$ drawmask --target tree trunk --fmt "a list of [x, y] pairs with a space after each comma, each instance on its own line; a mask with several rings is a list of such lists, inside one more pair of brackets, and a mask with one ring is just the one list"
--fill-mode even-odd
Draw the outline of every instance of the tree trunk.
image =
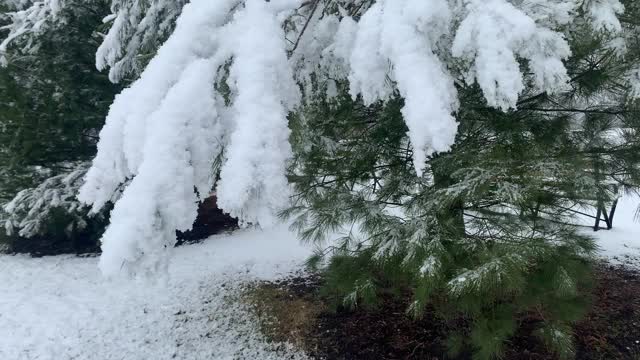
[[[441, 211], [436, 216], [440, 225], [447, 234], [453, 238], [463, 238], [465, 235], [464, 208], [464, 200], [461, 198], [456, 198], [451, 201], [447, 207], [441, 209]], [[450, 177], [451, 171], [446, 165], [446, 159], [442, 157], [438, 159], [434, 159], [431, 166], [435, 187], [438, 189], [445, 189], [455, 184], [455, 181]]]

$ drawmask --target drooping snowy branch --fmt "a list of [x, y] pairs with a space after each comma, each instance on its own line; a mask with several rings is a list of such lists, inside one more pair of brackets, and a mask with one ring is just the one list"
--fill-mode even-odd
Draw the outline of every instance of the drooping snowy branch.
[[426, 158], [434, 152], [448, 150], [455, 137], [457, 125], [452, 115], [457, 108], [457, 97], [452, 76], [448, 73], [446, 66], [436, 53], [437, 43], [445, 38], [451, 29], [452, 14], [448, 2], [444, 0], [417, 1], [409, 0], [378, 1], [367, 10], [358, 22], [343, 12], [342, 20], [332, 14], [322, 18], [317, 12], [313, 15], [317, 17], [314, 29], [306, 34], [306, 43], [294, 58], [300, 78], [305, 80], [320, 71], [333, 80], [348, 80], [352, 97], [361, 96], [366, 104], [387, 100], [397, 90], [405, 99], [406, 105], [402, 112], [409, 128], [409, 135], [414, 147], [414, 163], [417, 173], [421, 174]]
[[562, 88], [569, 80], [562, 61], [570, 55], [570, 49], [562, 34], [537, 25], [534, 19], [505, 0], [467, 0], [467, 13], [457, 31], [452, 50], [454, 56], [466, 59], [474, 65], [469, 70], [468, 78], [475, 78], [482, 89], [489, 105], [505, 110], [516, 107], [517, 100], [524, 88], [524, 78], [518, 59], [529, 59], [531, 70], [534, 74], [536, 84], [540, 90], [552, 92]]
[[36, 187], [20, 191], [11, 201], [4, 205], [2, 209], [8, 216], [4, 224], [5, 230], [10, 234], [17, 232], [20, 237], [31, 237], [40, 233], [53, 210], [58, 209], [63, 210], [71, 219], [66, 230], [70, 231], [74, 228], [81, 228], [86, 225], [83, 216], [86, 212], [83, 205], [76, 198], [78, 190], [83, 183], [83, 177], [87, 170], [89, 164], [85, 163], [75, 164], [71, 171], [48, 178]]
[[[105, 273], [113, 273], [122, 268], [134, 273], [166, 265], [166, 255], [175, 242], [175, 230], [188, 230], [196, 218], [197, 202], [210, 193], [213, 185], [213, 160], [227, 147], [227, 160], [222, 167], [218, 198], [224, 209], [246, 222], [267, 223], [276, 211], [287, 203], [287, 183], [284, 174], [287, 159], [291, 152], [288, 141], [287, 113], [297, 102], [299, 97], [288, 66], [281, 26], [272, 7], [259, 0], [251, 1], [232, 18], [231, 9], [239, 2], [234, 0], [212, 2], [194, 1], [185, 7], [174, 33], [133, 86], [119, 95], [112, 107], [101, 135], [97, 156], [80, 193], [81, 200], [99, 209], [110, 199], [110, 195], [125, 179], [134, 178], [116, 204], [111, 216], [112, 223], [104, 235], [101, 267]], [[230, 109], [225, 107], [223, 98], [214, 91], [217, 70], [233, 58], [228, 80], [232, 93], [233, 104]], [[251, 28], [256, 29], [251, 37], [233, 37], [241, 30], [251, 32]]]
[[[103, 255], [100, 261], [100, 267], [106, 273], [111, 273], [116, 269], [124, 267], [127, 271], [152, 270], [167, 263], [163, 259], [176, 240], [175, 230], [189, 230], [197, 215], [198, 195], [206, 196], [211, 185], [210, 169], [217, 149], [216, 134], [217, 136], [215, 99], [211, 85], [215, 69], [211, 61], [201, 59], [191, 62], [183, 72], [181, 78], [168, 92], [157, 110], [149, 116], [150, 127], [142, 150], [144, 156], [137, 175], [123, 193], [111, 214], [112, 223], [104, 234]], [[152, 265], [144, 266], [146, 260], [153, 261]], [[191, 102], [191, 107], [184, 107], [185, 102]]]
[[193, 189], [202, 197], [208, 194], [213, 182], [212, 161], [221, 150], [223, 131], [218, 124], [220, 117], [217, 111], [219, 96], [215, 94], [213, 84], [217, 69], [227, 57], [220, 53], [221, 33], [216, 31], [229, 20], [229, 11], [238, 1], [232, 0], [212, 2], [200, 0], [186, 6], [172, 36], [160, 50], [136, 83], [117, 97], [110, 111], [100, 137], [97, 156], [78, 197], [84, 202], [93, 205], [95, 211], [104, 206], [120, 183], [130, 178], [134, 178], [116, 204], [111, 216], [111, 224], [103, 238], [103, 255], [101, 267], [105, 273], [115, 273], [126, 264], [126, 271], [134, 272], [148, 270], [164, 264], [165, 255], [175, 242], [175, 229], [190, 229], [197, 214], [197, 196]]
[[244, 11], [239, 11], [229, 32], [243, 35], [233, 39], [233, 63], [230, 70], [229, 79], [235, 97], [232, 109], [234, 128], [226, 154], [227, 160], [222, 169], [218, 192], [218, 205], [242, 221], [267, 225], [274, 222], [273, 215], [287, 205], [288, 187], [285, 176], [286, 162], [291, 155], [287, 115], [299, 102], [299, 91], [287, 62], [284, 34], [275, 12], [263, 0], [248, 0]]
[[167, 36], [173, 28], [173, 24], [187, 1], [183, 0], [164, 0], [142, 1], [113, 0], [111, 7], [113, 14], [103, 20], [112, 24], [96, 54], [96, 65], [99, 70], [109, 68], [109, 78], [114, 82], [118, 82], [128, 75], [135, 76], [142, 71], [141, 66], [145, 63], [139, 58], [151, 56], [158, 46], [158, 42]]
[[[409, 130], [409, 137], [412, 143], [414, 166], [418, 175], [422, 176], [422, 169], [428, 156], [435, 152], [443, 152], [449, 150], [454, 141], [457, 129], [457, 124], [452, 114], [457, 110], [458, 102], [453, 79], [446, 69], [445, 65], [436, 54], [436, 43], [447, 34], [450, 28], [451, 14], [449, 6], [445, 0], [406, 0], [402, 1], [388, 0], [383, 3], [383, 24], [381, 41], [382, 49], [393, 65], [392, 77], [405, 101], [402, 113]], [[358, 66], [352, 66], [352, 70]]]
[[[430, 154], [449, 150], [458, 131], [454, 115], [460, 105], [455, 84], [479, 84], [489, 105], [505, 110], [515, 107], [522, 92], [532, 82], [537, 90], [552, 93], [564, 89], [569, 78], [563, 62], [571, 53], [563, 28], [582, 13], [591, 14], [587, 20], [598, 31], [616, 30], [616, 15], [622, 11], [617, 0], [596, 0], [580, 3], [555, 0], [510, 1], [506, 0], [397, 0], [320, 2], [295, 0], [194, 0], [188, 4], [154, 0], [147, 8], [134, 1], [114, 0], [112, 27], [97, 55], [99, 68], [110, 67], [113, 81], [138, 70], [136, 57], [155, 50], [145, 45], [160, 39], [150, 37], [153, 28], [171, 33], [133, 85], [116, 98], [100, 136], [99, 151], [79, 196], [96, 210], [102, 208], [122, 182], [133, 179], [112, 213], [112, 224], [103, 239], [103, 270], [108, 273], [118, 272], [124, 263], [127, 271], [138, 272], [164, 266], [167, 251], [175, 242], [175, 229], [187, 230], [195, 218], [196, 202], [215, 188], [221, 208], [245, 222], [266, 225], [274, 221], [274, 213], [287, 204], [288, 187], [284, 172], [291, 153], [287, 116], [301, 103], [313, 100], [315, 96], [329, 96], [338, 81], [349, 85], [350, 94], [369, 104], [400, 95], [404, 100], [402, 114], [407, 125], [416, 173], [420, 176]], [[594, 18], [592, 9], [603, 9], [614, 17]], [[213, 169], [213, 158], [223, 158], [219, 172]], [[177, 16], [176, 30], [169, 24]]]
[[619, 0], [586, 0], [583, 5], [585, 11], [590, 15], [594, 28], [601, 31], [608, 31], [617, 32], [622, 30], [622, 26], [617, 16], [620, 15], [624, 12], [624, 7]]

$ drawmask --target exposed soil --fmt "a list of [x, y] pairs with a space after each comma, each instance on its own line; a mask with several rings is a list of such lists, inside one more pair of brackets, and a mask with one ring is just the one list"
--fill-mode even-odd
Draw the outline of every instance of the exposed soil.
[[621, 266], [603, 266], [598, 269], [597, 276], [598, 285], [595, 291], [596, 301], [592, 310], [583, 321], [575, 326], [577, 344], [578, 359], [592, 360], [601, 359], [629, 359], [636, 360], [640, 359], [640, 273]]
[[263, 283], [249, 289], [245, 294], [244, 300], [249, 304], [259, 320], [260, 329], [271, 341], [279, 343], [287, 342], [299, 348], [306, 348], [309, 337], [313, 332], [313, 328], [317, 320], [326, 309], [316, 295], [315, 290], [318, 284], [317, 278], [311, 277], [296, 277], [283, 282], [271, 283]]
[[[464, 326], [464, 324], [447, 323], [437, 318], [429, 310], [422, 320], [416, 321], [406, 315], [407, 302], [401, 300], [385, 299], [378, 308], [372, 310], [360, 309], [356, 311], [341, 309], [331, 312], [318, 295], [322, 280], [314, 275], [287, 279], [280, 282], [260, 285], [260, 291], [268, 291], [269, 310], [274, 306], [286, 309], [288, 314], [281, 323], [271, 321], [271, 334], [275, 341], [287, 340], [302, 347], [314, 358], [334, 360], [387, 359], [471, 359], [469, 352], [455, 358], [449, 357], [446, 350], [447, 335], [453, 326]], [[582, 321], [574, 326], [576, 360], [640, 360], [640, 272], [627, 267], [604, 264], [597, 267], [595, 273], [597, 285], [594, 290], [594, 301], [592, 309]], [[520, 328], [509, 344], [504, 359], [532, 360], [556, 359], [532, 333], [537, 320], [524, 317], [520, 321]], [[297, 312], [305, 317], [304, 326], [289, 315]], [[296, 334], [292, 340], [288, 333]], [[301, 305], [305, 310], [296, 310]], [[281, 301], [281, 305], [273, 305]]]

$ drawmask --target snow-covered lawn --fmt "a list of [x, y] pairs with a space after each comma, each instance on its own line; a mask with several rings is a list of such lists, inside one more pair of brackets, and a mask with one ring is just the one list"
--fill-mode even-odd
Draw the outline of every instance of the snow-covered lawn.
[[[602, 255], [608, 258], [615, 263], [623, 263], [629, 265], [633, 265], [640, 268], [640, 218], [636, 217], [636, 213], [640, 204], [640, 198], [635, 196], [628, 196], [622, 198], [619, 202], [613, 222], [613, 229], [609, 230], [603, 230], [593, 233], [598, 241]], [[600, 226], [605, 226], [602, 222]]]
[[[0, 360], [27, 360], [108, 359], [131, 360], [192, 359], [296, 359], [305, 357], [292, 349], [268, 344], [258, 331], [253, 317], [236, 298], [241, 286], [257, 279], [273, 279], [298, 270], [312, 249], [301, 245], [285, 228], [266, 231], [240, 231], [233, 234], [216, 236], [201, 244], [177, 248], [169, 270], [169, 278], [154, 284], [143, 281], [105, 280], [99, 272], [96, 258], [82, 258], [62, 256], [33, 259], [26, 256], [0, 256]], [[611, 258], [640, 257], [640, 224], [634, 220], [635, 211], [640, 202], [639, 198], [625, 198], [620, 202], [612, 231], [595, 232], [604, 255]]]
[[40, 360], [95, 359], [142, 360], [184, 359], [295, 359], [304, 357], [292, 350], [273, 351], [273, 347], [267, 344], [257, 330], [254, 319], [235, 298], [239, 286], [256, 279], [272, 279], [297, 270], [311, 250], [304, 247], [285, 229], [262, 231], [242, 231], [229, 235], [216, 236], [203, 243], [177, 248], [169, 270], [169, 278], [157, 283], [105, 280], [97, 268], [97, 258], [83, 258], [60, 256], [34, 259], [26, 256], [0, 256], [0, 360]]

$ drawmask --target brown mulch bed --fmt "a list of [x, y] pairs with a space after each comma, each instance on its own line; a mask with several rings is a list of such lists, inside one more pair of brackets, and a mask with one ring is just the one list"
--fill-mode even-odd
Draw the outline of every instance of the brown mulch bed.
[[[331, 311], [322, 302], [318, 294], [321, 278], [307, 276], [288, 279], [265, 285], [272, 290], [277, 288], [280, 292], [275, 302], [284, 301], [283, 306], [287, 307], [294, 303], [301, 303], [316, 310], [303, 312], [313, 314], [313, 323], [292, 330], [289, 320], [276, 339], [282, 340], [281, 333], [295, 332], [298, 343], [314, 358], [335, 360], [394, 359], [452, 359], [446, 355], [446, 340], [450, 325], [428, 314], [420, 321], [413, 320], [406, 315], [407, 301], [387, 299], [375, 310], [350, 311], [342, 309]], [[624, 267], [604, 264], [598, 266], [595, 273], [597, 284], [594, 290], [594, 302], [591, 310], [583, 321], [575, 325], [576, 360], [608, 360], [619, 359], [640, 360], [640, 272]], [[534, 322], [522, 318], [520, 328], [509, 344], [504, 359], [538, 360], [555, 358], [531, 332]], [[471, 359], [470, 354], [465, 353], [454, 359]]]
[[575, 327], [578, 359], [592, 360], [601, 359], [625, 359], [640, 360], [640, 272], [623, 267], [610, 265], [600, 267], [596, 273], [598, 284], [595, 290], [595, 302], [593, 308], [584, 320]]

